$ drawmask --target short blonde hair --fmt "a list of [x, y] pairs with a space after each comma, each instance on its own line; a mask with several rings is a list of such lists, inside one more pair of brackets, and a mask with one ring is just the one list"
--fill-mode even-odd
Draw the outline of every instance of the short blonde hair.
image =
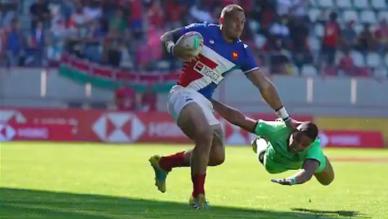
[[225, 16], [229, 16], [235, 11], [240, 11], [245, 13], [243, 8], [239, 5], [235, 4], [228, 4], [230, 5], [226, 5], [222, 10], [221, 13], [220, 18], [224, 18]]

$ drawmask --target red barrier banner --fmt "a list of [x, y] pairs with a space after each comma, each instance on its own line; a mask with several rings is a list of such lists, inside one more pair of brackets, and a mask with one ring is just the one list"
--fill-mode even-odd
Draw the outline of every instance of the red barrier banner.
[[[104, 110], [61, 109], [24, 109], [0, 109], [0, 141], [21, 140], [38, 140], [61, 141], [96, 141], [121, 143], [142, 142], [185, 143], [191, 143], [191, 140], [186, 137], [175, 123], [169, 114], [165, 112], [155, 112], [151, 113], [141, 112], [136, 113]], [[253, 137], [248, 133], [222, 119], [219, 119], [225, 130], [225, 139], [227, 144], [248, 144]], [[258, 118], [268, 120], [272, 120], [276, 117], [271, 114], [252, 114], [252, 118]], [[294, 118], [298, 120], [311, 120], [312, 116], [300, 116]]]
[[374, 148], [384, 148], [384, 141], [382, 133], [378, 131], [351, 131], [345, 130], [347, 131], [337, 130], [325, 130], [319, 134], [321, 141], [321, 145], [328, 147], [358, 147], [363, 148], [367, 147]]
[[6, 124], [0, 124], [0, 141], [21, 140], [33, 140], [64, 141], [69, 141], [73, 140], [72, 126], [67, 125], [42, 125], [20, 124], [12, 124], [14, 125]]

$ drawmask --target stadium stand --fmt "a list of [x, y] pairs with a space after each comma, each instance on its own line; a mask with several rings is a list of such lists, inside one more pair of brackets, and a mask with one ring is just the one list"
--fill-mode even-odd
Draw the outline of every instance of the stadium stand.
[[[331, 66], [330, 75], [339, 73], [340, 57], [344, 50], [350, 50], [351, 59], [355, 66], [362, 67], [373, 74], [361, 74], [357, 76], [377, 75], [381, 78], [388, 67], [387, 55], [388, 51], [388, 4], [386, 0], [343, 0], [339, 1], [327, 0], [290, 0], [264, 1], [198, 0], [183, 1], [177, 0], [142, 0], [136, 1], [122, 0], [118, 1], [98, 0], [72, 0], [68, 1], [54, 0], [3, 0], [0, 4], [0, 66], [58, 66], [61, 61], [61, 55], [65, 52], [77, 55], [77, 57], [105, 65], [142, 72], [170, 72], [182, 66], [164, 53], [158, 38], [165, 30], [195, 22], [216, 22], [221, 8], [226, 4], [234, 2], [242, 5], [246, 10], [248, 17], [246, 30], [243, 39], [256, 52], [258, 62], [270, 68], [273, 58], [278, 53], [285, 57], [283, 64], [297, 70], [297, 75], [321, 75]], [[335, 25], [330, 24], [330, 14], [336, 14]], [[337, 24], [340, 30], [334, 30], [333, 36], [332, 29]]]

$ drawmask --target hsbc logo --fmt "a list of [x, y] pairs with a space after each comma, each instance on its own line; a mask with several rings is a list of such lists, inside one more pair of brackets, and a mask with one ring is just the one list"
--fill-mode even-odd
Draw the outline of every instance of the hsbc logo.
[[101, 115], [93, 125], [93, 130], [100, 140], [107, 142], [111, 142], [124, 143], [133, 142], [139, 139], [142, 134], [144, 133], [145, 129], [143, 123], [139, 120], [137, 116], [131, 113], [117, 112], [113, 112], [111, 113], [106, 113]]
[[8, 122], [13, 121], [17, 123], [25, 123], [26, 121], [26, 120], [22, 113], [18, 111], [12, 110], [0, 110], [0, 122], [3, 123], [10, 123]]
[[7, 141], [9, 141], [13, 139], [16, 134], [16, 131], [10, 126], [6, 124], [0, 124], [0, 142]]
[[13, 122], [18, 123], [25, 123], [26, 121], [25, 117], [20, 112], [13, 110], [0, 110], [0, 142], [5, 141], [9, 141], [13, 139], [15, 137], [16, 133], [15, 129], [10, 126], [9, 123]]

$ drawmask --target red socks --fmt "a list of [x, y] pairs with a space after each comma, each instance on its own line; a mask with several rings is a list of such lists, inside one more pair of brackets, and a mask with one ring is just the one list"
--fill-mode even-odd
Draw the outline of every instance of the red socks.
[[160, 158], [159, 164], [161, 168], [167, 171], [171, 171], [172, 168], [177, 167], [190, 166], [186, 164], [185, 163], [185, 152], [178, 152], [178, 153]]
[[[185, 162], [185, 152], [179, 152], [177, 153], [172, 155], [166, 156], [160, 158], [159, 163], [160, 167], [166, 171], [171, 171], [172, 168], [177, 167], [181, 167], [190, 166], [190, 162]], [[206, 175], [206, 173], [202, 174], [200, 174], [192, 175], [193, 191], [192, 196], [197, 198], [198, 194], [205, 194], [204, 187]]]
[[206, 173], [204, 174], [200, 174], [192, 176], [193, 187], [193, 191], [192, 195], [195, 199], [198, 195], [199, 194], [205, 194], [204, 187], [205, 180], [206, 174]]

